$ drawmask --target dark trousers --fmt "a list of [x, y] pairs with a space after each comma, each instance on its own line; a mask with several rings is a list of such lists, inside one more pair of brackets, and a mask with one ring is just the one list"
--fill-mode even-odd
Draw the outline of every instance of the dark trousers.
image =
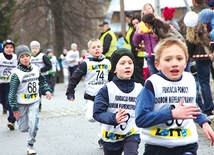
[[47, 82], [52, 91], [52, 94], [54, 92], [55, 82], [56, 84], [55, 79], [55, 74], [51, 74], [49, 75], [45, 75], [46, 79]]
[[3, 83], [1, 84], [0, 85], [0, 103], [4, 106], [2, 107], [6, 107], [6, 108], [9, 112], [8, 121], [12, 123], [15, 123], [16, 120], [13, 114], [13, 112], [10, 105], [9, 104], [8, 96], [10, 87], [9, 83]]
[[77, 69], [78, 65], [76, 65], [72, 67], [67, 68], [69, 69], [70, 76], [68, 77], [71, 77], [76, 69]]
[[143, 73], [144, 59], [144, 58], [139, 57], [135, 57], [135, 63], [133, 77], [134, 75], [135, 82], [140, 83], [143, 85], [144, 85], [145, 81]]
[[123, 143], [123, 147], [121, 149], [113, 151], [112, 150], [108, 150], [108, 149], [104, 147], [103, 149], [104, 153], [104, 155], [121, 155], [123, 151], [124, 153], [124, 155], [138, 155], [139, 142], [140, 144], [139, 140], [137, 140], [131, 136], [131, 137], [126, 138]]
[[145, 150], [143, 155], [197, 155], [198, 144], [197, 143], [193, 143], [193, 144], [186, 145], [184, 146], [180, 146], [172, 148], [168, 148], [160, 146], [153, 145], [147, 144], [145, 144]]

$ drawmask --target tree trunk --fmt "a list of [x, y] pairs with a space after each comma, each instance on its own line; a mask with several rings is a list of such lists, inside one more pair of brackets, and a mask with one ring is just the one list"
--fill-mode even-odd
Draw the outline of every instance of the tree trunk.
[[[62, 11], [63, 7], [61, 2], [60, 1], [60, 0], [55, 1], [55, 0], [53, 1], [55, 2], [51, 2], [51, 10], [53, 14], [54, 22], [54, 37], [53, 41], [55, 52], [54, 52], [56, 57], [60, 57], [59, 56], [62, 52], [63, 47], [65, 46], [64, 41], [64, 35], [63, 31], [64, 29], [63, 24]], [[62, 9], [59, 9], [60, 8]]]

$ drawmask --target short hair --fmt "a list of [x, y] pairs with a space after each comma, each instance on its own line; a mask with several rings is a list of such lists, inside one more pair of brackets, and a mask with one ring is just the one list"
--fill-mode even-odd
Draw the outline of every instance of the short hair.
[[102, 45], [101, 41], [97, 38], [94, 38], [90, 39], [87, 45], [88, 45], [88, 48], [91, 48], [92, 43], [95, 42], [99, 42], [101, 46], [102, 46]]
[[71, 50], [73, 47], [77, 47], [77, 44], [76, 43], [72, 43], [71, 46]]
[[155, 56], [155, 61], [158, 61], [159, 63], [160, 57], [161, 55], [163, 50], [172, 46], [172, 45], [176, 45], [180, 47], [183, 51], [185, 55], [187, 61], [188, 57], [188, 52], [186, 44], [179, 39], [174, 37], [169, 37], [160, 41], [159, 42], [156, 46], [154, 50]]

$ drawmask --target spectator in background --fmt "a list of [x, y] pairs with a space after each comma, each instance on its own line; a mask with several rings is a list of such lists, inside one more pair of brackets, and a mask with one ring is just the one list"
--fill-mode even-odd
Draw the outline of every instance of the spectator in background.
[[133, 34], [134, 28], [131, 23], [131, 20], [134, 15], [134, 12], [130, 11], [129, 11], [125, 13], [126, 17], [126, 22], [127, 22], [129, 27], [127, 32], [126, 33], [124, 43], [124, 47], [130, 50], [131, 50], [131, 40], [132, 42], [131, 37], [132, 32]]
[[60, 67], [55, 55], [53, 54], [53, 50], [51, 49], [47, 49], [45, 54], [46, 54], [49, 59], [50, 59], [52, 66], [52, 67], [48, 72], [47, 70], [47, 74], [46, 79], [48, 84], [52, 91], [52, 96], [54, 93], [54, 89], [56, 81], [56, 77], [55, 76], [56, 72], [59, 72], [60, 71]]
[[[192, 49], [190, 51], [194, 53], [191, 53], [191, 54], [195, 61], [196, 59], [196, 66], [199, 84], [201, 89], [202, 96], [204, 104], [202, 109], [205, 114], [211, 119], [213, 119], [214, 118], [213, 111], [214, 107], [213, 106], [213, 102], [211, 89], [210, 84], [210, 73], [211, 61], [209, 57], [199, 57], [196, 55], [205, 55], [207, 54], [206, 49], [202, 44], [204, 44], [202, 42], [198, 42], [196, 43], [197, 40], [193, 39], [194, 40], [189, 40], [187, 43], [188, 49]], [[192, 0], [194, 8], [191, 10], [197, 14], [203, 10], [204, 9], [208, 9], [209, 7], [210, 6], [206, 5], [204, 0]], [[207, 28], [207, 27], [202, 25], [202, 26], [199, 32], [199, 35], [204, 36], [208, 36], [209, 32]], [[196, 26], [193, 30], [197, 32], [197, 28]], [[190, 32], [187, 31], [187, 35], [189, 35]], [[194, 19], [192, 18], [190, 17], [190, 19]], [[208, 35], [203, 35], [206, 34]]]
[[130, 33], [130, 38], [131, 52], [133, 53], [135, 60], [135, 66], [133, 75], [135, 82], [140, 83], [143, 85], [144, 85], [145, 80], [143, 74], [144, 58], [145, 55], [144, 48], [139, 47], [138, 45], [134, 45], [133, 40], [133, 36], [137, 28], [137, 27], [141, 20], [140, 19], [140, 15], [134, 15], [131, 20], [131, 26], [134, 28], [131, 34]]
[[68, 64], [69, 74], [70, 74], [69, 76], [70, 78], [76, 69], [77, 69], [79, 61], [80, 56], [79, 54], [78, 47], [76, 43], [72, 43], [71, 46], [71, 50], [69, 51], [68, 52], [66, 56], [66, 62], [68, 62]]
[[142, 18], [142, 20], [145, 24], [147, 28], [152, 29], [155, 34], [155, 36], [156, 34], [159, 40], [164, 39], [170, 37], [175, 37], [183, 41], [184, 43], [185, 41], [185, 40], [181, 33], [177, 31], [174, 27], [169, 24], [165, 23], [159, 19], [155, 17], [153, 13], [147, 13], [149, 14], [145, 14]]
[[176, 10], [177, 9], [173, 8], [164, 7], [163, 12], [162, 10], [162, 15], [166, 23], [170, 24], [171, 25], [179, 31], [180, 31], [180, 27], [179, 27], [178, 23], [173, 20], [174, 14], [176, 11]]
[[101, 34], [99, 38], [103, 46], [103, 54], [107, 57], [105, 58], [110, 59], [111, 56], [113, 52], [117, 49], [116, 46], [117, 42], [117, 38], [114, 32], [110, 30], [109, 23], [106, 21], [102, 21], [99, 25], [99, 26], [101, 29]]
[[67, 52], [68, 52], [66, 48], [64, 46], [63, 51], [59, 58], [58, 59], [61, 63], [62, 66], [61, 67], [63, 71], [63, 79], [65, 87], [67, 88], [68, 84], [69, 71], [68, 68], [68, 61], [67, 63], [66, 58]]
[[[152, 29], [147, 28], [144, 22], [142, 21], [141, 21], [138, 26], [133, 36], [133, 43], [137, 46], [144, 46], [146, 53], [146, 58], [150, 74], [154, 74], [158, 72], [154, 64], [154, 51], [153, 51], [159, 40], [157, 36], [156, 36], [152, 30]], [[152, 13], [155, 15], [154, 9], [151, 4], [148, 3], [144, 5], [141, 14], [141, 19], [145, 14]]]
[[117, 46], [116, 44], [117, 48], [118, 49], [125, 47], [124, 46], [124, 38], [122, 32], [119, 32], [117, 36]]

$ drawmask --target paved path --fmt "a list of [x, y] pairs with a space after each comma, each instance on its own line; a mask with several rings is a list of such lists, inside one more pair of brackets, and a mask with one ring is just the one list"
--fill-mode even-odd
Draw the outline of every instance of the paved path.
[[[99, 127], [98, 123], [91, 123], [86, 120], [84, 116], [83, 106], [84, 106], [83, 92], [84, 90], [83, 81], [78, 86], [76, 90], [76, 99], [73, 103], [67, 100], [65, 94], [65, 89], [63, 84], [56, 84], [56, 91], [51, 101], [46, 100], [44, 97], [42, 98], [43, 108], [40, 117], [39, 130], [36, 139], [35, 147], [38, 155], [99, 155], [103, 154], [97, 143], [98, 138], [97, 134], [99, 133]], [[7, 116], [2, 114], [0, 109], [0, 155], [26, 155], [26, 140], [29, 134], [19, 132], [16, 127], [16, 131], [9, 131], [6, 126], [7, 122]], [[198, 127], [200, 136], [199, 141], [199, 146], [198, 155], [214, 155], [214, 147], [211, 147], [209, 142], [202, 135], [200, 127]], [[139, 150], [140, 154], [142, 155], [143, 149], [143, 142], [141, 142]]]

